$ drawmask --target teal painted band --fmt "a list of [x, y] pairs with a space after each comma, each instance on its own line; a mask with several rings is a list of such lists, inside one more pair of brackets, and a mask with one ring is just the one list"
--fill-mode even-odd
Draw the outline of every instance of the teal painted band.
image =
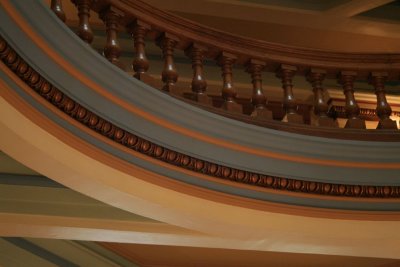
[[[52, 15], [40, 2], [15, 4], [21, 13], [52, 47], [56, 51], [72, 64], [107, 89], [113, 94], [154, 115], [192, 130], [237, 144], [256, 148], [260, 147], [276, 152], [302, 156], [330, 159], [362, 161], [400, 162], [399, 143], [387, 143], [338, 140], [306, 136], [276, 131], [238, 122], [196, 108], [174, 99], [129, 77], [97, 54], [84, 44]], [[29, 63], [47, 79], [72, 98], [87, 108], [118, 126], [155, 143], [185, 154], [238, 169], [277, 176], [314, 181], [349, 184], [390, 185], [398, 185], [398, 170], [366, 170], [355, 168], [342, 168], [295, 163], [252, 155], [215, 146], [187, 137], [135, 116], [101, 96], [74, 79], [36, 47], [1, 9], [2, 34]], [[35, 10], [35, 20], [30, 14]], [[69, 43], [68, 48], [64, 47], [62, 43]]]
[[246, 188], [242, 188], [234, 186], [222, 184], [206, 180], [154, 164], [140, 158], [134, 157], [130, 154], [97, 139], [64, 120], [31, 97], [21, 89], [1, 71], [0, 78], [5, 82], [27, 102], [51, 120], [76, 136], [87, 142], [108, 153], [130, 163], [155, 173], [169, 177], [175, 180], [196, 186], [216, 191], [247, 198], [265, 201], [292, 205], [296, 205], [321, 208], [349, 210], [374, 211], [400, 211], [400, 203], [388, 202], [368, 202], [354, 201], [350, 199], [345, 200], [341, 200], [310, 198], [302, 196], [284, 195], [278, 193], [268, 193]]

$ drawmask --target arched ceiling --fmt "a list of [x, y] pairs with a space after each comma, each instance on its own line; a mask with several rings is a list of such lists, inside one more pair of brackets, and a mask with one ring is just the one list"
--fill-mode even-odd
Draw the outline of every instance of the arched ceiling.
[[400, 45], [400, 2], [391, 0], [376, 0], [372, 1], [364, 0], [299, 1], [289, 0], [282, 1], [270, 0], [208, 0], [196, 1], [174, 0], [169, 1], [155, 0], [146, 0], [146, 2], [178, 15], [215, 28], [258, 39], [297, 46], [340, 51], [363, 52], [398, 52]]
[[[199, 223], [198, 218], [211, 217], [200, 229], [207, 234], [214, 233], [222, 234], [237, 233], [237, 241], [232, 243], [230, 239], [219, 239], [212, 237], [206, 242], [202, 239], [189, 239], [190, 245], [195, 241], [204, 246], [209, 246], [217, 241], [231, 249], [243, 249], [246, 244], [253, 249], [257, 249], [253, 244], [258, 244], [260, 250], [267, 251], [276, 249], [281, 244], [280, 249], [287, 252], [304, 252], [307, 248], [304, 244], [304, 240], [311, 243], [306, 244], [315, 254], [329, 254], [329, 253], [352, 256], [398, 258], [398, 235], [393, 229], [398, 226], [397, 222], [362, 222], [356, 221], [349, 223], [335, 218], [331, 220], [319, 221], [310, 218], [311, 225], [307, 225], [307, 218], [298, 223], [294, 220], [301, 216], [293, 216], [289, 218], [284, 216], [273, 218], [274, 214], [258, 213], [252, 211], [236, 210], [227, 205], [218, 206], [210, 201], [205, 203], [200, 202], [198, 198], [189, 198], [185, 196], [183, 201], [178, 198], [168, 198], [167, 192], [174, 196], [177, 192], [155, 191], [153, 187], [147, 186], [148, 190], [140, 190], [140, 184], [119, 178], [128, 178], [126, 174], [122, 172], [113, 171], [110, 166], [121, 166], [116, 164], [101, 165], [99, 161], [93, 160], [67, 146], [67, 138], [54, 138], [40, 126], [33, 123], [25, 118], [30, 112], [21, 113], [9, 105], [4, 103], [1, 107], [6, 111], [2, 114], [11, 114], [12, 119], [6, 123], [12, 126], [8, 131], [1, 131], [4, 136], [3, 145], [15, 155], [25, 159], [27, 166], [35, 166], [39, 172], [48, 173], [50, 177], [62, 176], [60, 180], [64, 179], [77, 188], [82, 186], [88, 195], [103, 194], [101, 199], [106, 202], [110, 201], [116, 206], [121, 206], [128, 203], [129, 212], [135, 212], [134, 207], [146, 214], [153, 215], [165, 212], [163, 205], [172, 207], [181, 205], [185, 206], [179, 218], [167, 218], [173, 222], [177, 221], [184, 226]], [[53, 218], [56, 216], [46, 216], [38, 221], [38, 216], [19, 215], [11, 216], [6, 213], [1, 221], [4, 227], [0, 227], [7, 235], [28, 235], [34, 233], [42, 237], [46, 232], [51, 239], [57, 233], [57, 238], [72, 238], [73, 236], [82, 238], [91, 236], [94, 240], [120, 238], [116, 241], [125, 241], [134, 239], [138, 242], [142, 240], [154, 240], [155, 235], [149, 237], [149, 232], [155, 234], [154, 223], [147, 223], [144, 228], [143, 223], [130, 225], [108, 221], [75, 219]], [[82, 181], [89, 182], [92, 177], [96, 179], [102, 179], [101, 183], [106, 183], [143, 194], [152, 193], [157, 194], [152, 210], [140, 205], [139, 199], [128, 198], [124, 199], [126, 192], [121, 190], [123, 196], [119, 199], [113, 195], [112, 191], [101, 190], [101, 184], [97, 187], [84, 188]], [[289, 225], [292, 223], [297, 227], [286, 227], [290, 230], [282, 236], [281, 232], [275, 225]], [[71, 166], [82, 166], [84, 176], [76, 171], [63, 171], [63, 167], [67, 169]], [[163, 228], [167, 234], [162, 236], [168, 238], [168, 233], [171, 229], [169, 224], [157, 225]], [[254, 235], [258, 238], [263, 235], [268, 236], [269, 240], [246, 240]], [[346, 239], [355, 227], [359, 230], [352, 239]], [[179, 229], [179, 233], [183, 234], [192, 235], [194, 230], [183, 230]], [[217, 216], [226, 216], [229, 220], [229, 225], [225, 223]], [[282, 238], [286, 235], [292, 237], [283, 245]], [[349, 251], [345, 246], [351, 244], [358, 249]], [[185, 242], [184, 238], [176, 237], [175, 242]], [[307, 228], [303, 237], [298, 235], [304, 230], [300, 227]], [[54, 223], [53, 228], [48, 231], [50, 220]], [[240, 227], [253, 235], [250, 235], [246, 232], [236, 231]], [[248, 216], [249, 223], [240, 221]], [[322, 226], [323, 224], [329, 231], [314, 226]], [[91, 232], [90, 226], [99, 232]], [[197, 208], [199, 215], [193, 214]], [[26, 131], [30, 133], [29, 139], [26, 135]], [[223, 208], [223, 213], [216, 209]], [[255, 221], [255, 228], [250, 224]], [[375, 243], [378, 238], [382, 243]], [[18, 130], [19, 135], [12, 134]], [[49, 157], [41, 157], [39, 153]], [[107, 167], [109, 172], [103, 172]], [[75, 229], [70, 225], [75, 223]], [[270, 237], [275, 232], [275, 238]], [[326, 245], [326, 250], [320, 249]], [[84, 166], [91, 166], [90, 170]], [[237, 221], [235, 216], [241, 217]], [[317, 233], [308, 233], [316, 230]], [[186, 202], [191, 205], [186, 207]], [[8, 142], [12, 139], [16, 142]], [[54, 159], [51, 155], [57, 155]], [[70, 231], [64, 231], [67, 227]], [[88, 180], [82, 178], [87, 176]], [[215, 205], [214, 209], [209, 207]], [[319, 247], [317, 241], [321, 242]], [[19, 118], [21, 123], [17, 123]], [[96, 155], [101, 154], [96, 151]], [[297, 241], [297, 237], [301, 242]]]

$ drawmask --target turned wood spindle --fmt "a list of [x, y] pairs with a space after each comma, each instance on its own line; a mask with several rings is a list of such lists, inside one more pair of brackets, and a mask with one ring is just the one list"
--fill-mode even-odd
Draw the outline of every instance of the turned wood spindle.
[[84, 41], [90, 45], [93, 40], [93, 33], [90, 26], [89, 22], [90, 12], [90, 7], [92, 0], [73, 0], [73, 2], [77, 7], [78, 9], [79, 23], [77, 35]]
[[221, 73], [223, 80], [223, 85], [221, 93], [224, 102], [223, 103], [222, 108], [230, 111], [237, 112], [242, 112], [242, 106], [236, 103], [236, 97], [237, 93], [233, 85], [233, 80], [232, 69], [233, 65], [237, 58], [235, 55], [226, 52], [222, 52], [217, 59], [217, 63], [221, 68]]
[[371, 73], [370, 79], [370, 83], [374, 86], [377, 99], [377, 103], [376, 112], [380, 120], [379, 121], [377, 129], [397, 129], [397, 125], [395, 121], [391, 120], [390, 117], [392, 110], [386, 98], [386, 94], [384, 84], [387, 78], [387, 73], [373, 72], [375, 73]]
[[66, 17], [64, 12], [63, 9], [62, 4], [62, 0], [51, 0], [51, 9], [57, 16], [60, 20], [64, 22], [66, 21]]
[[117, 36], [118, 34], [118, 25], [119, 19], [123, 16], [123, 12], [111, 6], [105, 10], [100, 13], [100, 18], [105, 22], [107, 39], [106, 44], [103, 50], [104, 56], [113, 64], [117, 66], [122, 69], [125, 69], [119, 59], [121, 52], [121, 48], [120, 48]]
[[324, 94], [322, 84], [326, 74], [326, 72], [321, 70], [311, 70], [307, 77], [308, 81], [312, 84], [314, 96], [314, 113], [319, 116], [323, 117], [327, 117], [328, 109], [328, 105], [324, 100]]
[[211, 99], [207, 96], [206, 91], [207, 87], [207, 83], [204, 77], [203, 68], [203, 63], [204, 55], [207, 50], [207, 47], [194, 43], [190, 47], [185, 50], [186, 55], [191, 58], [193, 74], [191, 85], [191, 89], [193, 93], [194, 100], [199, 102], [211, 104]]
[[326, 71], [317, 69], [311, 69], [307, 77], [307, 79], [311, 84], [313, 88], [314, 98], [314, 114], [318, 116], [318, 118], [315, 122], [316, 126], [331, 126], [331, 127], [335, 126], [334, 122], [328, 115], [329, 106], [325, 100], [325, 97], [322, 83], [326, 75]]
[[149, 68], [149, 62], [146, 56], [145, 51], [145, 37], [147, 33], [150, 29], [150, 25], [147, 24], [140, 21], [136, 21], [136, 22], [131, 28], [131, 34], [133, 38], [134, 42], [134, 47], [135, 55], [132, 63], [132, 67], [134, 71], [134, 77], [141, 80]]
[[178, 79], [178, 74], [175, 66], [174, 61], [173, 55], [175, 47], [179, 41], [179, 38], [170, 34], [166, 33], [161, 36], [159, 40], [159, 45], [162, 50], [164, 61], [164, 67], [162, 73], [162, 80], [164, 83], [163, 90], [169, 92], [174, 93], [175, 89], [176, 89], [175, 85]]
[[251, 102], [254, 108], [253, 112], [252, 112], [251, 116], [257, 117], [261, 117], [264, 119], [272, 119], [272, 112], [266, 109], [267, 102], [267, 98], [264, 94], [262, 87], [262, 80], [261, 73], [266, 64], [262, 61], [251, 59], [247, 65], [246, 71], [251, 74], [253, 89], [252, 91]]
[[355, 99], [354, 94], [354, 81], [356, 76], [356, 72], [346, 71], [342, 71], [339, 76], [339, 82], [343, 88], [343, 92], [345, 96], [345, 110], [347, 118], [348, 118], [346, 123], [345, 128], [351, 128], [366, 129], [365, 120], [359, 118], [360, 113], [360, 109]]
[[283, 107], [286, 115], [283, 119], [283, 121], [298, 123], [303, 123], [303, 119], [302, 116], [298, 115], [296, 112], [298, 108], [297, 102], [294, 97], [292, 80], [294, 75], [297, 70], [297, 67], [288, 65], [281, 65], [276, 74], [277, 77], [281, 79], [284, 96], [283, 99]]
[[232, 67], [236, 59], [235, 55], [230, 55], [224, 52], [221, 56], [219, 61], [221, 66], [222, 75], [223, 81], [222, 96], [225, 102], [230, 102], [235, 103], [236, 101], [235, 100], [237, 93], [234, 88], [233, 83], [232, 71]]

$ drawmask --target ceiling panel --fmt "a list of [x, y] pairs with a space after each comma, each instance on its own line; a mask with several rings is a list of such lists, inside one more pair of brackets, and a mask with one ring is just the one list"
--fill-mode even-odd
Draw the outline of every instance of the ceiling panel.
[[367, 11], [360, 14], [359, 17], [362, 17], [375, 20], [380, 20], [393, 23], [399, 23], [400, 25], [400, 0], [396, 0], [396, 1], [383, 5]]
[[300, 9], [318, 11], [324, 11], [336, 6], [337, 6], [350, 1], [351, 0], [323, 0], [325, 1], [317, 0], [303, 0], [299, 1], [295, 0], [240, 0], [240, 2], [247, 3], [252, 3], [261, 5], [286, 7], [287, 8]]
[[263, 266], [298, 267], [318, 267], [316, 266], [333, 267], [339, 266], [346, 267], [360, 266], [367, 267], [381, 267], [387, 264], [400, 264], [397, 260], [375, 258], [355, 257], [328, 255], [303, 254], [297, 253], [267, 252], [244, 250], [187, 247], [171, 246], [148, 245], [113, 243], [99, 243], [103, 246], [112, 251], [141, 266], [165, 267], [172, 266], [176, 267], [193, 266], [224, 267], [222, 266], [254, 266], [252, 267]]

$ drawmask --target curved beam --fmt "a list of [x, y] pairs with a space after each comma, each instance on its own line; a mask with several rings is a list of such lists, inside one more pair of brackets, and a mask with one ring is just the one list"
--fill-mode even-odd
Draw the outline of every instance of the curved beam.
[[[374, 177], [380, 176], [379, 183], [389, 185], [396, 183], [399, 156], [397, 152], [400, 144], [396, 142], [370, 142], [337, 140], [311, 137], [260, 128], [219, 117], [171, 98], [148, 87], [107, 64], [98, 64], [105, 60], [75, 39], [72, 33], [63, 30], [57, 23], [50, 23], [54, 18], [50, 16], [49, 11], [40, 5], [30, 7], [28, 12], [25, 5], [21, 6], [23, 15], [27, 17], [32, 9], [46, 21], [39, 22], [36, 18], [30, 22], [37, 28], [33, 29], [11, 7], [10, 11], [17, 23], [24, 27], [25, 33], [17, 29], [12, 30], [15, 26], [12, 22], [5, 20], [7, 13], [3, 16], [6, 27], [2, 29], [9, 38], [19, 41], [14, 43], [18, 52], [26, 56], [29, 63], [42, 62], [37, 70], [74, 99], [79, 99], [93, 111], [109, 121], [143, 137], [185, 154], [201, 158], [205, 160], [222, 162], [232, 168], [251, 170], [255, 172], [304, 180], [323, 181], [330, 181], [335, 183], [372, 184], [378, 182]], [[71, 43], [67, 50], [63, 45], [54, 44], [55, 40]], [[52, 31], [52, 38], [45, 42], [41, 38]], [[42, 22], [52, 28], [45, 31], [40, 27]], [[392, 170], [378, 167], [386, 164], [393, 165]], [[104, 114], [103, 106], [108, 106], [108, 112]], [[135, 92], [123, 88], [135, 87]], [[32, 39], [27, 38], [24, 34], [30, 35]], [[180, 116], [183, 112], [188, 116]], [[190, 147], [183, 145], [190, 143]], [[304, 162], [304, 157], [309, 162]], [[329, 177], [324, 177], [329, 172]], [[168, 113], [164, 112], [168, 108]]]
[[[378, 221], [376, 216], [365, 217], [366, 221], [314, 218], [297, 215], [282, 214], [242, 207], [203, 198], [192, 196], [146, 182], [138, 177], [150, 175], [140, 169], [132, 170], [128, 173], [115, 169], [119, 164], [108, 165], [98, 159], [94, 159], [80, 152], [89, 149], [82, 147], [78, 150], [66, 144], [72, 140], [66, 136], [61, 139], [56, 138], [30, 120], [3, 100], [0, 101], [1, 114], [7, 113], [12, 115], [12, 119], [2, 117], [0, 133], [1, 149], [27, 166], [78, 191], [117, 207], [148, 217], [205, 233], [251, 242], [253, 248], [263, 250], [268, 249], [273, 250], [278, 247], [295, 252], [350, 255], [355, 255], [389, 257], [397, 258], [400, 253], [400, 234], [397, 230], [399, 225], [398, 221]], [[91, 156], [99, 156], [103, 153], [92, 151]], [[19, 223], [16, 229], [26, 229]], [[352, 244], [353, 250], [347, 249], [348, 244]], [[396, 215], [388, 216], [394, 219]], [[300, 206], [295, 210], [302, 210]], [[378, 238], [382, 242], [375, 242]], [[86, 229], [85, 233], [90, 234]]]

